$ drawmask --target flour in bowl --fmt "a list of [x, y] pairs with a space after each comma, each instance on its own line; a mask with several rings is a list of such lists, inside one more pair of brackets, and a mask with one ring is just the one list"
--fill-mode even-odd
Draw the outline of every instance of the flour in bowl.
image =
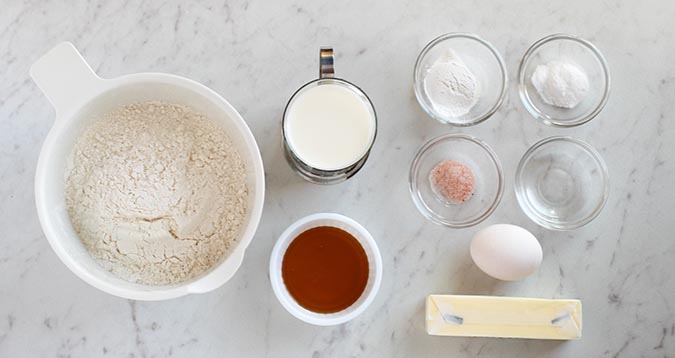
[[246, 215], [248, 194], [245, 167], [241, 157], [223, 129], [203, 115], [188, 107], [160, 102], [144, 102], [121, 107], [96, 120], [78, 139], [70, 156], [66, 171], [66, 203], [72, 224], [89, 253], [106, 269], [116, 275], [131, 282], [153, 285], [173, 284], [193, 278], [209, 270], [228, 254], [237, 241]]

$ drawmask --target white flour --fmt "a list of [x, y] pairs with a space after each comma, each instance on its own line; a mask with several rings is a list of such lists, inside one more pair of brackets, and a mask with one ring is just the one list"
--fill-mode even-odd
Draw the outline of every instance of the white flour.
[[424, 80], [424, 87], [435, 111], [443, 117], [460, 117], [470, 112], [479, 99], [480, 93], [478, 83], [475, 76], [453, 50], [447, 49], [431, 66], [427, 71]]
[[533, 85], [545, 103], [558, 107], [565, 108], [574, 108], [586, 97], [589, 91], [589, 81], [587, 76], [582, 69], [572, 63], [557, 61], [552, 61], [542, 65], [538, 65], [532, 75], [531, 80]]
[[148, 102], [122, 107], [106, 115], [86, 130], [78, 140], [70, 157], [66, 173], [66, 202], [72, 224], [90, 254], [106, 269], [126, 280], [145, 284], [160, 285], [176, 283], [198, 276], [220, 261], [237, 239], [247, 208], [247, 193], [245, 167], [238, 153], [223, 130], [207, 118], [187, 107], [157, 102]]

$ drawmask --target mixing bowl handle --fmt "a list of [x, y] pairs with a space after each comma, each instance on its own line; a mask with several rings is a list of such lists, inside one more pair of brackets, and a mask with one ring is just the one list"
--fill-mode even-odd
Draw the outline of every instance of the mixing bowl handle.
[[30, 75], [49, 100], [56, 110], [57, 117], [78, 108], [101, 90], [103, 80], [97, 76], [71, 42], [62, 42], [53, 48], [34, 63], [30, 69]]

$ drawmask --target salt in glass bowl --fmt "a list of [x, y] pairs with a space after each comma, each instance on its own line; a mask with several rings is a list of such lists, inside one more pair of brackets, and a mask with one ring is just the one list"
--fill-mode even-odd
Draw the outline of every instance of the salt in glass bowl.
[[[416, 97], [420, 105], [428, 115], [442, 123], [457, 126], [471, 126], [484, 121], [494, 114], [502, 103], [506, 94], [507, 74], [503, 59], [497, 51], [491, 44], [474, 34], [462, 33], [448, 33], [438, 37], [426, 45], [418, 56], [414, 69], [414, 89]], [[424, 86], [424, 79], [427, 72], [434, 62], [449, 49], [453, 50], [475, 76], [478, 83], [479, 95], [478, 102], [464, 115], [457, 117], [449, 117], [435, 110], [432, 102], [426, 92]]]
[[606, 164], [598, 152], [586, 142], [568, 136], [555, 136], [541, 140], [528, 149], [521, 159], [516, 172], [515, 185], [516, 197], [521, 208], [529, 218], [539, 225], [552, 230], [571, 230], [582, 226], [592, 221], [600, 212], [606, 203], [609, 192], [609, 179]]
[[[500, 162], [494, 151], [483, 141], [472, 136], [461, 134], [445, 134], [430, 140], [419, 149], [411, 165], [409, 175], [409, 188], [414, 204], [422, 215], [436, 224], [454, 228], [461, 228], [476, 225], [490, 216], [500, 202], [503, 193], [504, 179]], [[473, 196], [464, 202], [455, 204], [449, 203], [438, 195], [432, 188], [429, 178], [431, 170], [438, 164], [445, 160], [451, 160], [463, 163], [469, 167], [475, 176], [475, 186]]]
[[[526, 110], [536, 119], [548, 125], [558, 127], [574, 127], [585, 123], [596, 117], [603, 109], [608, 99], [610, 91], [610, 76], [607, 63], [601, 52], [590, 42], [574, 35], [566, 34], [553, 34], [536, 41], [526, 52], [521, 60], [518, 72], [518, 89], [520, 98]], [[584, 71], [588, 78], [590, 87], [586, 98], [574, 108], [562, 108], [545, 103], [532, 83], [531, 78], [537, 66], [546, 64], [551, 61], [562, 61], [574, 64]]]

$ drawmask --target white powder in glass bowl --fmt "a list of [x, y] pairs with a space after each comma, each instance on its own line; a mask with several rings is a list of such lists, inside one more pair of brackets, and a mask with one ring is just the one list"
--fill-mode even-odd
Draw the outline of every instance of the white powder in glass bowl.
[[223, 129], [203, 115], [188, 107], [158, 102], [145, 102], [122, 107], [105, 115], [84, 131], [76, 143], [66, 170], [66, 203], [72, 224], [89, 253], [106, 269], [116, 275], [131, 282], [153, 285], [173, 284], [193, 278], [207, 271], [225, 257], [237, 239], [246, 214], [248, 197], [245, 168], [241, 158]]
[[585, 72], [575, 64], [561, 61], [553, 61], [537, 66], [531, 77], [531, 82], [544, 102], [553, 106], [570, 109], [575, 107], [585, 99], [589, 92], [589, 80]]
[[432, 104], [434, 111], [444, 118], [453, 118], [460, 117], [469, 113], [479, 100], [480, 94], [480, 89], [476, 77], [456, 53], [451, 49], [447, 49], [439, 58], [434, 61], [426, 72], [424, 79], [424, 89]]

